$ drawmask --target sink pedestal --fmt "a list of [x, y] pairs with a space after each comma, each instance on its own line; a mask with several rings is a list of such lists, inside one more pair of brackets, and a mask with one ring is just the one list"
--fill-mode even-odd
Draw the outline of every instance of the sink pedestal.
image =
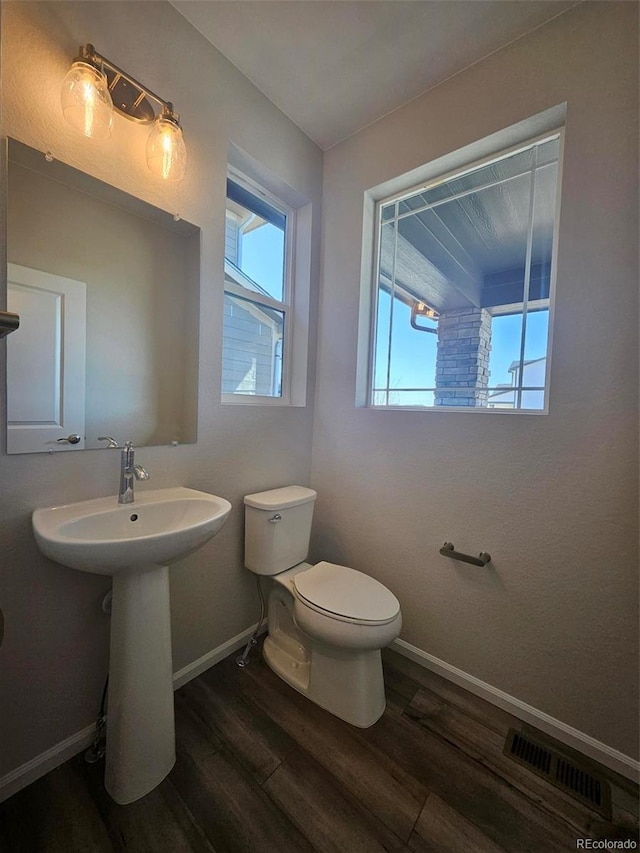
[[135, 504], [120, 504], [114, 496], [34, 510], [33, 529], [40, 551], [51, 559], [78, 571], [113, 576], [105, 783], [106, 788], [116, 802], [125, 805], [147, 794], [166, 777], [175, 762], [175, 740], [168, 566], [199, 549], [219, 531], [231, 511], [231, 504], [221, 497], [183, 487], [146, 491], [136, 497]]
[[169, 588], [169, 573], [167, 567], [151, 565], [147, 568], [121, 572], [113, 576], [108, 698], [105, 788], [118, 804], [127, 804], [147, 794], [164, 779], [175, 763], [175, 738]]

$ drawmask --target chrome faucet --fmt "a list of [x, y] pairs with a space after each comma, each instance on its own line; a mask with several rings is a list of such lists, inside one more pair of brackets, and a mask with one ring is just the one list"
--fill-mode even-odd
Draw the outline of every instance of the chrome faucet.
[[97, 439], [99, 441], [108, 441], [107, 448], [111, 449], [112, 448], [119, 448], [118, 442], [112, 436], [108, 436], [98, 436]]
[[134, 449], [131, 442], [127, 441], [121, 451], [121, 456], [120, 479], [118, 497], [118, 503], [123, 504], [129, 504], [134, 502], [134, 480], [147, 480], [150, 476], [148, 472], [140, 465], [134, 465]]

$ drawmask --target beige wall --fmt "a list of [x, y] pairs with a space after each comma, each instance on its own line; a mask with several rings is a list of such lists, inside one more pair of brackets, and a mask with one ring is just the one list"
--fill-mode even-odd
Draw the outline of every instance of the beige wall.
[[[242, 495], [273, 486], [308, 482], [311, 451], [311, 408], [221, 407], [220, 393], [226, 162], [229, 140], [266, 166], [300, 196], [313, 202], [312, 283], [317, 280], [322, 153], [167, 3], [143, 2], [2, 3], [2, 58], [3, 132], [164, 209], [178, 212], [202, 229], [198, 444], [190, 446], [145, 448], [137, 456], [153, 477], [148, 487], [184, 485], [218, 493], [235, 505], [225, 528], [200, 552], [171, 569], [174, 670], [182, 668], [248, 627], [259, 617], [253, 579], [242, 567]], [[95, 721], [107, 667], [109, 625], [100, 605], [109, 580], [74, 572], [40, 557], [31, 534], [30, 518], [33, 508], [115, 493], [119, 460], [111, 453], [99, 450], [73, 454], [0, 457], [0, 603], [5, 615], [5, 639], [0, 651], [0, 777]], [[59, 106], [60, 84], [80, 43], [93, 42], [98, 50], [175, 104], [182, 117], [189, 158], [187, 179], [181, 187], [163, 185], [149, 174], [144, 155], [147, 131], [117, 117], [112, 138], [105, 142], [86, 141], [65, 124]], [[0, 374], [4, 377], [4, 346]]]
[[[312, 557], [348, 564], [386, 582], [402, 603], [405, 641], [629, 755], [637, 756], [638, 688], [637, 420], [638, 170], [637, 7], [636, 3], [585, 3], [436, 88], [330, 150], [325, 156], [323, 202], [323, 249], [312, 485], [319, 490]], [[548, 416], [370, 410], [354, 407], [363, 197], [365, 190], [563, 102], [568, 103], [550, 404]], [[486, 570], [453, 562], [437, 554], [445, 539], [467, 552], [490, 551], [494, 560]]]

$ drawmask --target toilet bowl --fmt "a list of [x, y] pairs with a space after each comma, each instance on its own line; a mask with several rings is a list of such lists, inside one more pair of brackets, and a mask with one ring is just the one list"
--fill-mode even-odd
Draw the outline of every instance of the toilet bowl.
[[371, 726], [384, 713], [385, 697], [380, 650], [399, 636], [402, 620], [399, 601], [383, 584], [361, 572], [325, 561], [312, 565], [304, 561], [307, 555], [316, 492], [296, 485], [246, 496], [245, 565], [257, 574], [271, 576], [273, 583], [268, 602], [267, 620], [268, 634], [263, 647], [265, 659], [272, 670], [290, 685], [326, 710], [359, 727]]

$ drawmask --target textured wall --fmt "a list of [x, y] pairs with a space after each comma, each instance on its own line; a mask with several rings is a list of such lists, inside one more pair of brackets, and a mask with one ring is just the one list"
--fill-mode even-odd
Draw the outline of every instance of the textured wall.
[[[174, 669], [180, 669], [254, 623], [258, 614], [252, 577], [242, 567], [242, 495], [270, 487], [308, 481], [311, 450], [311, 408], [221, 407], [220, 394], [226, 166], [229, 139], [260, 161], [306, 199], [314, 202], [312, 281], [317, 280], [322, 153], [167, 3], [143, 2], [2, 3], [2, 56], [3, 132], [167, 210], [179, 212], [202, 229], [200, 360], [198, 443], [192, 446], [140, 449], [139, 460], [153, 474], [148, 488], [178, 484], [215, 492], [231, 500], [235, 508], [222, 532], [197, 554], [171, 568]], [[33, 508], [115, 493], [119, 460], [111, 453], [99, 450], [70, 454], [0, 457], [0, 603], [6, 619], [4, 643], [0, 650], [0, 777], [95, 721], [108, 659], [108, 620], [99, 607], [110, 582], [64, 568], [39, 556], [31, 533], [30, 518]], [[182, 116], [189, 158], [187, 179], [180, 188], [157, 183], [146, 167], [144, 152], [148, 131], [116, 117], [113, 136], [107, 142], [85, 141], [64, 123], [59, 106], [59, 86], [80, 44], [88, 42], [174, 104]], [[0, 373], [4, 378], [4, 345]]]
[[[368, 572], [391, 587], [402, 603], [404, 640], [622, 751], [637, 756], [638, 687], [637, 423], [638, 165], [637, 8], [636, 3], [585, 3], [443, 84], [325, 153], [323, 208], [323, 256], [312, 484], [319, 492], [312, 557], [333, 560]], [[549, 415], [381, 411], [354, 407], [363, 199], [364, 191], [566, 100], [567, 117]], [[439, 557], [438, 549], [446, 539], [467, 552], [490, 551], [494, 562], [484, 570]]]

